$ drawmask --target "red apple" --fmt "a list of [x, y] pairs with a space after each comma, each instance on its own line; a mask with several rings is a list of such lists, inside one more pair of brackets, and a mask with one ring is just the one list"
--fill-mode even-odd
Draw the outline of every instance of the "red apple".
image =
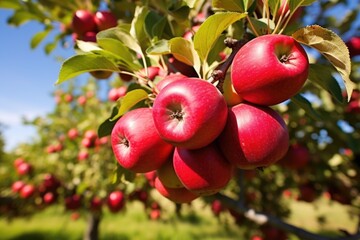
[[235, 56], [232, 64], [231, 75], [232, 82], [237, 93], [245, 100], [252, 103], [263, 105], [272, 105], [280, 103], [295, 95], [303, 86], [308, 76], [308, 72], [309, 64], [307, 55], [304, 49], [296, 40], [289, 36], [283, 35], [263, 35], [252, 40], [242, 47]]
[[173, 161], [175, 172], [184, 186], [189, 190], [201, 196], [214, 194], [218, 192], [226, 186], [232, 177], [233, 168], [225, 159], [215, 144], [214, 143], [201, 148], [192, 150], [176, 147], [175, 149]]
[[224, 208], [221, 202], [222, 201], [215, 199], [217, 200], [214, 200], [211, 204], [211, 209], [215, 216], [219, 216], [222, 211], [224, 211]]
[[19, 165], [20, 165], [25, 162], [27, 162], [22, 158], [18, 158], [14, 160], [14, 164], [13, 162], [15, 168], [17, 169]]
[[70, 94], [66, 94], [64, 95], [64, 99], [67, 103], [71, 103], [69, 102], [73, 101], [73, 96]]
[[263, 240], [284, 240], [288, 239], [287, 236], [286, 232], [285, 232], [282, 230], [269, 225], [264, 225], [260, 227], [260, 229], [262, 232], [264, 236]]
[[113, 88], [109, 91], [108, 95], [108, 99], [111, 101], [116, 101], [121, 97], [125, 96], [127, 89], [125, 86], [122, 86], [118, 88]]
[[150, 215], [149, 216], [151, 220], [156, 220], [160, 219], [161, 215], [161, 210], [159, 209], [153, 209], [150, 211]]
[[310, 184], [304, 184], [299, 187], [299, 195], [298, 200], [308, 202], [313, 202], [317, 197], [317, 193], [315, 188], [314, 185], [309, 183]]
[[168, 85], [168, 84], [178, 80], [181, 79], [187, 78], [186, 76], [180, 73], [172, 73], [164, 77], [161, 81], [157, 83], [156, 87], [157, 89], [157, 93], [161, 91], [164, 87]]
[[167, 187], [162, 183], [158, 177], [156, 177], [155, 180], [155, 187], [158, 192], [163, 196], [176, 203], [188, 203], [199, 197], [200, 196], [196, 194], [183, 187], [179, 188], [173, 188]]
[[84, 146], [86, 148], [93, 148], [95, 145], [95, 140], [92, 140], [88, 138], [83, 138], [81, 142], [82, 146]]
[[107, 205], [110, 211], [114, 213], [117, 212], [119, 212], [125, 205], [125, 197], [123, 192], [119, 191], [114, 191], [110, 193], [107, 199]]
[[164, 87], [157, 96], [153, 105], [153, 116], [156, 128], [162, 138], [175, 146], [191, 149], [195, 149], [203, 147], [209, 144], [217, 138], [225, 126], [228, 111], [226, 103], [223, 97], [218, 89], [210, 83], [204, 80], [195, 78], [185, 78], [173, 82]]
[[117, 19], [113, 13], [109, 11], [99, 11], [95, 13], [94, 20], [96, 24], [99, 31], [118, 26], [117, 25]]
[[12, 185], [12, 190], [14, 193], [18, 193], [25, 185], [25, 183], [23, 181], [19, 180], [17, 181], [15, 181]]
[[72, 20], [72, 28], [75, 33], [80, 34], [84, 34], [84, 33], [96, 30], [96, 25], [93, 14], [89, 11], [85, 10], [77, 10], [74, 14]]
[[155, 170], [151, 171], [144, 173], [144, 175], [146, 179], [151, 187], [154, 187], [154, 183], [155, 179], [157, 176], [157, 172], [158, 171]]
[[280, 160], [287, 152], [289, 144], [289, 136], [286, 124], [278, 113], [266, 106], [258, 106], [246, 103], [242, 103], [231, 108], [230, 107], [227, 123], [224, 130], [218, 139], [220, 147], [227, 160], [239, 168], [244, 169], [253, 169], [259, 167], [266, 167]]
[[68, 132], [67, 134], [68, 138], [72, 140], [76, 139], [79, 135], [79, 133], [77, 129], [75, 128], [71, 128]]
[[30, 174], [31, 170], [32, 172], [32, 167], [29, 163], [25, 162], [21, 164], [17, 167], [17, 173], [20, 175], [26, 175]]
[[97, 138], [97, 134], [96, 131], [92, 130], [87, 130], [84, 135], [84, 137], [91, 140], [95, 140]]
[[47, 192], [43, 197], [43, 199], [44, 203], [49, 204], [51, 204], [55, 202], [56, 198], [55, 199], [55, 194], [51, 192]]
[[96, 196], [94, 196], [91, 200], [90, 205], [90, 209], [93, 211], [100, 211], [102, 207], [103, 201], [100, 197]]
[[291, 144], [286, 154], [279, 162], [279, 164], [287, 168], [296, 170], [304, 168], [309, 162], [310, 160], [310, 155], [309, 150], [305, 146], [298, 144]]
[[77, 100], [77, 101], [80, 106], [84, 106], [85, 105], [87, 100], [85, 96], [79, 96]]
[[163, 185], [169, 188], [182, 188], [184, 187], [180, 180], [176, 174], [173, 165], [173, 163], [172, 154], [170, 158], [158, 169], [157, 170], [157, 175], [159, 179]]
[[89, 154], [87, 150], [81, 150], [78, 154], [78, 159], [79, 161], [86, 160], [89, 156]]
[[351, 58], [352, 57], [354, 57], [360, 55], [360, 36], [353, 36], [353, 37], [349, 39], [346, 43], [347, 46], [349, 50]]
[[152, 116], [152, 109], [148, 108], [138, 108], [127, 113], [118, 120], [113, 129], [111, 135], [112, 149], [119, 164], [125, 168], [139, 173], [143, 173], [158, 169], [169, 157], [173, 150], [173, 146], [162, 140], [156, 130]]
[[[158, 67], [151, 66], [147, 68], [148, 75], [148, 79], [153, 80], [154, 80], [156, 76], [158, 76], [160, 72], [160, 68]], [[145, 69], [141, 69], [140, 71], [140, 75], [145, 78], [146, 78], [146, 71]]]
[[67, 210], [75, 210], [80, 208], [81, 206], [81, 196], [77, 194], [76, 194], [69, 196], [65, 198], [65, 206]]
[[34, 194], [35, 190], [35, 186], [31, 184], [27, 184], [21, 188], [19, 193], [21, 198], [25, 198], [25, 199], [29, 198]]
[[55, 191], [61, 186], [61, 182], [52, 174], [48, 173], [46, 175], [45, 173], [42, 184], [44, 187], [46, 191]]

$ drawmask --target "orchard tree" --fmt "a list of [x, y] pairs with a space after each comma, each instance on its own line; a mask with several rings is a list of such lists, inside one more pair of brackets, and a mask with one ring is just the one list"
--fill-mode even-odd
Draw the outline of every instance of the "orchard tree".
[[[295, 195], [298, 201], [312, 202], [325, 193], [332, 200], [351, 207], [352, 214], [359, 215], [359, 161], [360, 157], [359, 114], [359, 29], [354, 22], [359, 12], [351, 1], [286, 0], [218, 1], [119, 1], [96, 2], [70, 1], [57, 6], [51, 1], [3, 1], [0, 6], [14, 9], [14, 13], [8, 22], [19, 25], [29, 20], [35, 20], [44, 24], [46, 30], [35, 35], [31, 42], [33, 47], [37, 46], [51, 30], [61, 26], [61, 33], [44, 48], [49, 54], [59, 41], [64, 46], [73, 45], [76, 54], [63, 62], [56, 83], [60, 85], [82, 74], [89, 73], [98, 80], [110, 77], [124, 87], [111, 91], [111, 99], [117, 99], [109, 109], [109, 104], [98, 103], [94, 112], [79, 111], [79, 116], [60, 118], [74, 121], [72, 126], [82, 126], [81, 133], [87, 128], [98, 131], [81, 140], [82, 147], [96, 149], [96, 139], [108, 138], [108, 148], [101, 148], [101, 156], [114, 158], [114, 166], [96, 170], [90, 165], [71, 172], [67, 164], [68, 178], [77, 180], [67, 184], [66, 190], [79, 195], [70, 201], [80, 207], [81, 195], [99, 192], [96, 185], [89, 184], [82, 171], [101, 176], [99, 184], [104, 188], [103, 198], [113, 188], [127, 189], [128, 181], [138, 185], [138, 179], [154, 173], [151, 186], [162, 195], [177, 204], [188, 203], [200, 198], [211, 205], [215, 215], [227, 209], [238, 224], [248, 227], [247, 237], [260, 236], [264, 239], [286, 239], [289, 232], [303, 239], [330, 239], [285, 222], [290, 213], [284, 196]], [[339, 232], [339, 239], [359, 239], [360, 232]], [[116, 179], [124, 180], [118, 185], [112, 185], [105, 177], [112, 177], [114, 167]], [[65, 130], [51, 121], [43, 129]], [[336, 13], [345, 7], [348, 11], [345, 17], [339, 18]], [[63, 100], [72, 103], [74, 96], [68, 93]], [[52, 153], [64, 150], [54, 143]], [[19, 171], [25, 175], [32, 171], [31, 167]], [[85, 114], [92, 122], [81, 123]], [[39, 142], [50, 144], [48, 137]], [[82, 104], [87, 107], [88, 100], [82, 99]], [[88, 155], [96, 158], [96, 150]], [[79, 150], [79, 144], [72, 147]]]

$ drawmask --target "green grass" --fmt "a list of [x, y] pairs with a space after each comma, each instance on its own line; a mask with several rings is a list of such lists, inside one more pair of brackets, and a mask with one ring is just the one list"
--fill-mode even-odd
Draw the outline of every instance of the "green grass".
[[[243, 239], [243, 229], [233, 225], [231, 218], [228, 215], [222, 216], [221, 221], [213, 217], [209, 207], [204, 207], [201, 201], [195, 201], [193, 205], [196, 213], [192, 209], [185, 205], [182, 211], [183, 217], [179, 219], [174, 214], [174, 209], [172, 204], [167, 208], [163, 208], [163, 220], [155, 221], [149, 220], [142, 205], [137, 202], [128, 204], [125, 212], [114, 214], [106, 212], [100, 226], [100, 239], [111, 240], [127, 240], [140, 239], [144, 240], [151, 239], [162, 240], [169, 239], [173, 240], [182, 239], [199, 239], [220, 240]], [[47, 239], [66, 240], [73, 240], [82, 239], [83, 232], [86, 227], [86, 215], [81, 216], [78, 220], [71, 220], [70, 213], [64, 213], [62, 207], [52, 207], [27, 219], [17, 219], [11, 222], [7, 222], [1, 218], [0, 223], [0, 239], [13, 240], [43, 240]], [[297, 202], [292, 202], [291, 205], [294, 212], [288, 221], [296, 225], [315, 232], [329, 233], [333, 235], [341, 228], [353, 232], [357, 224], [356, 219], [351, 219], [347, 213], [348, 209], [340, 204], [333, 204], [329, 205], [327, 201], [323, 199], [313, 205]], [[326, 218], [326, 224], [322, 225], [316, 220], [319, 218]], [[168, 203], [163, 200], [162, 204]], [[297, 239], [295, 236], [290, 239]]]

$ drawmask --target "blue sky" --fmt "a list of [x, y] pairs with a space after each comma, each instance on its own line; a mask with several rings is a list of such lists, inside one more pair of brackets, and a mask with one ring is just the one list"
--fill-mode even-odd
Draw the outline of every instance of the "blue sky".
[[30, 49], [30, 41], [33, 35], [39, 31], [43, 30], [42, 26], [34, 22], [27, 23], [19, 28], [9, 26], [6, 22], [12, 11], [4, 10], [0, 10], [0, 21], [1, 37], [0, 44], [0, 70], [1, 74], [0, 101], [0, 123], [5, 125], [3, 133], [6, 143], [5, 149], [10, 150], [19, 142], [29, 141], [36, 131], [33, 128], [22, 124], [22, 116], [31, 119], [37, 116], [46, 114], [54, 109], [55, 103], [50, 93], [56, 89], [54, 85], [57, 78], [61, 63], [56, 60], [57, 55], [66, 58], [73, 54], [73, 50], [59, 47], [50, 55], [46, 55], [43, 49], [43, 44], [36, 49]]

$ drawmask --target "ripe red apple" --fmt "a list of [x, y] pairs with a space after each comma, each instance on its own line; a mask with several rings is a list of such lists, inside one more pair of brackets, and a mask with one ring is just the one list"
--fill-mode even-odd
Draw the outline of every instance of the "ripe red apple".
[[183, 148], [194, 149], [203, 147], [209, 144], [216, 139], [223, 129], [226, 122], [228, 109], [225, 101], [219, 90], [210, 83], [204, 80], [195, 78], [185, 78], [173, 82], [164, 87], [157, 96], [153, 105], [153, 116], [156, 128], [162, 138], [166, 141], [172, 144]]
[[346, 44], [348, 48], [350, 53], [350, 57], [354, 57], [360, 55], [360, 36], [353, 36], [353, 37], [349, 39], [346, 43]]
[[260, 229], [263, 234], [264, 238], [262, 239], [267, 240], [284, 240], [288, 239], [287, 236], [286, 232], [285, 232], [282, 230], [274, 227], [270, 225], [264, 225], [260, 227]]
[[12, 190], [14, 193], [18, 193], [25, 185], [25, 183], [23, 181], [19, 180], [17, 181], [15, 181], [12, 185]]
[[119, 191], [114, 191], [110, 193], [107, 199], [107, 205], [110, 211], [114, 213], [117, 212], [119, 212], [125, 205], [125, 197], [123, 192]]
[[93, 42], [95, 43], [97, 41], [96, 36], [97, 32], [91, 31], [87, 31], [89, 32], [86, 32], [82, 35], [77, 35], [77, 40], [81, 40], [87, 42]]
[[307, 78], [309, 65], [307, 54], [301, 45], [292, 37], [284, 35], [263, 35], [250, 41], [241, 48], [235, 56], [232, 64], [231, 75], [232, 82], [237, 93], [245, 100], [252, 103], [263, 105], [272, 105], [280, 103], [295, 95], [301, 89]]
[[227, 123], [224, 130], [218, 139], [220, 147], [227, 160], [239, 168], [244, 169], [253, 169], [259, 167], [265, 167], [278, 161], [286, 154], [289, 144], [289, 136], [286, 124], [278, 113], [269, 107], [263, 106], [258, 106], [246, 103], [242, 103], [231, 108], [229, 111]]
[[81, 196], [77, 194], [76, 194], [69, 196], [65, 198], [65, 206], [67, 210], [75, 210], [80, 208], [81, 206]]
[[21, 188], [19, 194], [20, 192], [20, 197], [26, 199], [31, 197], [35, 192], [35, 186], [31, 184], [27, 184]]
[[155, 179], [157, 176], [157, 172], [158, 171], [155, 170], [151, 171], [144, 173], [144, 175], [146, 179], [151, 187], [154, 187], [154, 183]]
[[78, 154], [78, 159], [79, 161], [86, 160], [89, 156], [89, 152], [85, 150], [81, 150]]
[[117, 19], [113, 13], [109, 11], [98, 11], [95, 13], [94, 20], [95, 22], [99, 31], [118, 26], [117, 25]]
[[49, 204], [50, 204], [54, 203], [56, 199], [55, 194], [51, 192], [47, 192], [43, 197], [43, 199], [44, 203]]
[[211, 204], [211, 209], [215, 216], [219, 216], [222, 211], [224, 211], [224, 208], [221, 202], [222, 201], [215, 199], [217, 200], [214, 200]]
[[[154, 78], [160, 74], [160, 68], [158, 67], [153, 66], [149, 66], [147, 69], [148, 73], [148, 79], [152, 80], [156, 79]], [[140, 71], [140, 75], [145, 78], [146, 78], [146, 71], [145, 69], [141, 69]]]
[[64, 97], [65, 102], [70, 103], [72, 100], [73, 102], [73, 96], [70, 94], [65, 94]]
[[48, 174], [45, 174], [43, 179], [42, 184], [44, 187], [46, 191], [56, 191], [61, 185], [61, 183], [57, 177], [50, 173], [46, 173]]
[[72, 140], [76, 139], [79, 135], [79, 131], [75, 128], [71, 128], [68, 132], [67, 134], [68, 138]]
[[233, 171], [233, 167], [227, 162], [216, 145], [213, 143], [202, 148], [192, 150], [176, 147], [174, 152], [173, 163], [175, 171], [183, 185], [189, 190], [197, 194], [202, 196], [215, 194], [225, 187], [231, 179]]
[[153, 119], [153, 111], [149, 108], [138, 108], [127, 113], [118, 120], [113, 129], [111, 135], [112, 149], [119, 164], [125, 168], [139, 173], [143, 173], [158, 169], [169, 157], [173, 150], [173, 146], [162, 140], [156, 130]]
[[155, 180], [155, 189], [163, 196], [176, 203], [188, 203], [199, 197], [200, 196], [196, 194], [183, 187], [177, 188], [171, 188], [164, 185], [158, 177], [156, 177]]
[[92, 130], [87, 130], [84, 135], [84, 137], [89, 139], [91, 140], [95, 140], [97, 138], [97, 134], [96, 131]]
[[182, 188], [184, 187], [180, 180], [176, 174], [173, 166], [173, 162], [172, 155], [171, 156], [158, 170], [157, 168], [157, 176], [163, 185], [169, 188]]
[[285, 167], [291, 169], [295, 170], [304, 168], [309, 162], [310, 160], [310, 155], [309, 150], [305, 146], [298, 144], [294, 144], [290, 145], [288, 150], [286, 154], [279, 162], [280, 165]]
[[88, 99], [84, 96], [79, 96], [77, 100], [77, 101], [80, 106], [84, 106], [86, 104], [87, 100]]
[[161, 210], [159, 209], [152, 209], [150, 212], [149, 216], [151, 220], [156, 220], [160, 219], [161, 215]]
[[25, 159], [21, 158], [18, 158], [14, 160], [14, 164], [13, 162], [15, 168], [17, 169], [19, 165], [20, 165], [25, 162], [26, 162]]
[[81, 142], [82, 146], [84, 146], [86, 148], [93, 148], [95, 145], [95, 140], [92, 140], [88, 138], [83, 138]]
[[86, 33], [86, 32], [90, 32], [96, 30], [96, 25], [93, 14], [89, 11], [85, 10], [77, 10], [74, 14], [72, 20], [72, 26], [73, 32], [74, 32], [80, 35]]
[[100, 211], [102, 207], [103, 201], [100, 197], [96, 196], [94, 196], [91, 200], [90, 205], [90, 209], [93, 211]]
[[32, 166], [28, 163], [26, 162], [24, 162], [20, 164], [17, 168], [17, 173], [20, 175], [26, 175], [30, 174], [32, 170]]
[[125, 86], [122, 86], [118, 88], [113, 88], [109, 91], [108, 95], [108, 99], [115, 102], [116, 101], [121, 97], [125, 96], [127, 89]]

